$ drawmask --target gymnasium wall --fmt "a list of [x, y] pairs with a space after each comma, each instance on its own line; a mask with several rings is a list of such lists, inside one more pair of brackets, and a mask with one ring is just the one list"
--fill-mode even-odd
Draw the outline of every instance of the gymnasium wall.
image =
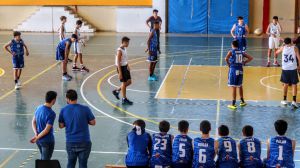
[[295, 23], [295, 0], [271, 0], [270, 9], [270, 21], [271, 21], [273, 16], [276, 15], [278, 16], [283, 30], [283, 32], [290, 33], [294, 33]]
[[249, 24], [250, 32], [252, 32], [257, 28], [262, 28], [263, 14], [263, 0], [250, 0], [249, 3]]
[[27, 7], [21, 6], [0, 6], [0, 30], [12, 30], [12, 29], [17, 27], [17, 25], [21, 23], [29, 17], [39, 9], [39, 7], [35, 6], [25, 6]]

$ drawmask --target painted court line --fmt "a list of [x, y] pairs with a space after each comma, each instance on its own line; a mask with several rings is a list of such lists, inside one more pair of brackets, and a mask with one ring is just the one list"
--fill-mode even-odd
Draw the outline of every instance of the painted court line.
[[19, 151], [20, 150], [13, 150], [14, 152], [10, 155], [8, 156], [10, 157], [8, 157], [1, 163], [0, 168], [4, 168], [7, 164]]
[[173, 66], [174, 60], [173, 61], [170, 67], [163, 80], [157, 92], [156, 93], [155, 97], [153, 98], [157, 99], [158, 98], [158, 94], [159, 94], [162, 88], [162, 87], [164, 84], [167, 78], [168, 77], [171, 70]]

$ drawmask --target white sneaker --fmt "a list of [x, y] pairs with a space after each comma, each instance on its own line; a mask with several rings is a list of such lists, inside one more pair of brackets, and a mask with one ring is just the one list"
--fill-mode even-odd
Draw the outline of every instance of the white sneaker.
[[20, 88], [21, 87], [17, 84], [15, 84], [15, 90], [19, 90]]
[[22, 81], [18, 80], [17, 84], [20, 88], [22, 86], [21, 82]]
[[288, 104], [286, 100], [282, 100], [281, 102], [281, 106], [282, 105], [286, 106]]
[[293, 108], [298, 108], [299, 107], [297, 103], [294, 101], [291, 103], [291, 106], [295, 107]]
[[70, 81], [72, 78], [72, 77], [68, 75], [64, 75], [63, 74], [62, 79], [66, 81]]

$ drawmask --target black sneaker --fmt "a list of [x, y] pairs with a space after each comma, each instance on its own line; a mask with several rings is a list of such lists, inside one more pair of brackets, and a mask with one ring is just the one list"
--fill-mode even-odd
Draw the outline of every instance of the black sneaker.
[[68, 61], [69, 63], [74, 62], [72, 60], [68, 58]]
[[123, 98], [122, 100], [122, 104], [125, 105], [133, 105], [133, 102], [132, 102], [126, 98]]
[[119, 96], [119, 92], [117, 90], [113, 90], [115, 91], [112, 91], [112, 93], [116, 98], [117, 99], [119, 100], [120, 99]]

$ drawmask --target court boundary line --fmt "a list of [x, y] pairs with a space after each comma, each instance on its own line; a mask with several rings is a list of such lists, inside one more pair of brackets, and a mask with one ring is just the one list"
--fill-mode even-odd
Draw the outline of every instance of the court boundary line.
[[0, 168], [4, 168], [4, 166], [5, 166], [9, 163], [12, 158], [14, 158], [14, 156], [20, 151], [18, 150], [13, 150], [15, 151], [11, 154], [3, 161], [2, 162], [0, 166]]
[[154, 97], [154, 99], [158, 99], [158, 96], [162, 88], [162, 87], [164, 84], [166, 80], [169, 75], [170, 72], [174, 65], [173, 66], [174, 59], [166, 74], [162, 82], [161, 83], [161, 84]]
[[0, 77], [3, 76], [4, 76], [5, 72], [6, 71], [2, 68], [0, 68], [0, 73], [1, 71], [0, 76]]

